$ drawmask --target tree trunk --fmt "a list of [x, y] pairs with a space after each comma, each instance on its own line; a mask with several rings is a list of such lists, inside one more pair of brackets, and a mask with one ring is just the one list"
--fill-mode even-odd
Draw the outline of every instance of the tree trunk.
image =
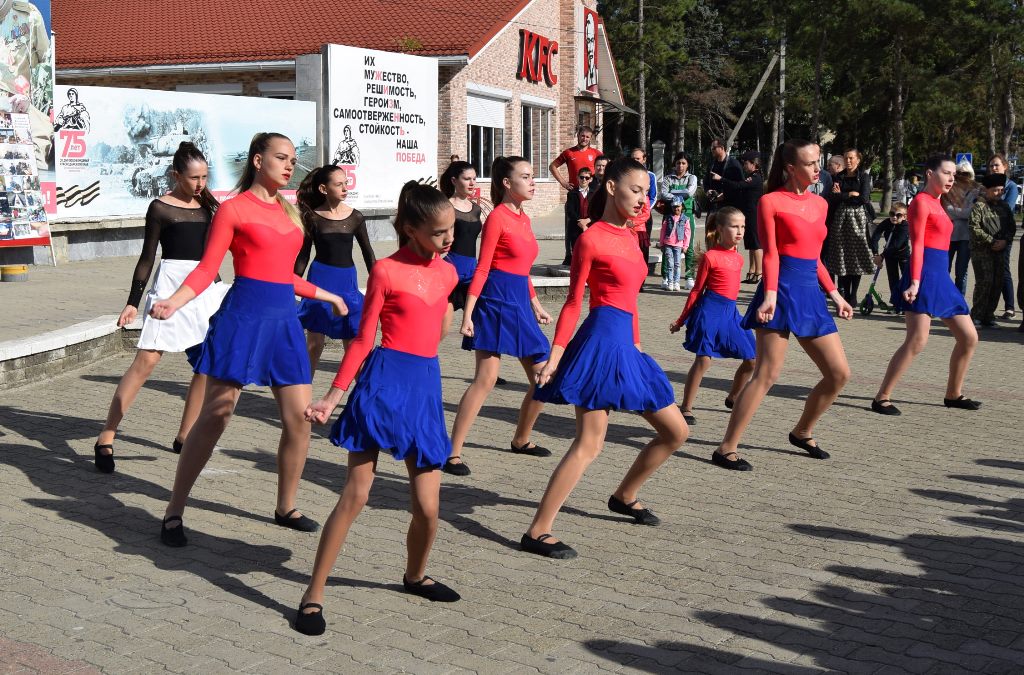
[[776, 142], [784, 142], [785, 138], [785, 104], [786, 82], [786, 56], [787, 38], [785, 29], [783, 29], [780, 46], [779, 85], [779, 93], [777, 111], [777, 125], [778, 129]]
[[639, 66], [638, 89], [638, 111], [639, 115], [638, 132], [638, 145], [646, 154], [647, 140], [647, 122], [645, 92], [645, 73], [644, 50], [644, 4], [645, 0], [638, 0], [638, 24]]
[[774, 105], [771, 129], [770, 153], [766, 163], [764, 175], [770, 174], [772, 166], [772, 161], [774, 158], [775, 150], [778, 146], [780, 141], [779, 133], [780, 129], [780, 121], [779, 117], [780, 109], [780, 105]]
[[685, 152], [685, 134], [686, 116], [687, 110], [684, 101], [677, 101], [676, 108], [676, 125], [675, 148], [675, 152]]
[[[884, 213], [889, 210], [892, 202], [892, 196], [894, 181], [893, 159], [894, 155], [892, 139], [894, 129], [895, 107], [894, 103], [891, 98], [888, 106], [889, 118], [889, 123], [886, 128], [884, 135], [883, 176], [883, 190], [880, 202], [880, 211]], [[898, 180], [903, 176], [899, 176], [894, 179]]]
[[819, 115], [821, 99], [821, 87], [822, 69], [827, 37], [827, 31], [822, 30], [817, 53], [815, 67], [814, 93], [813, 98], [811, 127], [810, 134], [810, 140], [815, 143], [818, 143], [820, 138], [819, 129]]
[[997, 142], [996, 125], [996, 101], [995, 83], [997, 80], [997, 71], [995, 62], [994, 45], [990, 45], [990, 76], [986, 86], [987, 92], [988, 114], [988, 141], [989, 147], [988, 151], [990, 156], [996, 153]]
[[703, 162], [702, 129], [702, 118], [700, 114], [698, 114], [697, 119], [697, 131], [696, 136], [698, 161]]
[[1014, 93], [1015, 83], [1011, 72], [1006, 79], [1002, 102], [1003, 106], [1001, 143], [1000, 144], [1001, 151], [1005, 158], [1010, 156], [1010, 146], [1013, 134], [1016, 124], [1016, 119], [1014, 99]]
[[904, 160], [904, 115], [906, 96], [904, 65], [902, 50], [902, 37], [897, 36], [895, 47], [895, 78], [894, 99], [892, 103], [892, 137], [891, 141], [892, 171], [895, 180], [901, 180], [905, 175]]

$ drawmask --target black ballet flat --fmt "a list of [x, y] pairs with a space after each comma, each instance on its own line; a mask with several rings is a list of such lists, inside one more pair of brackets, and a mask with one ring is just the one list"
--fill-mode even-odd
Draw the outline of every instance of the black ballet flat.
[[176, 454], [180, 454], [182, 450], [183, 446], [183, 442], [176, 439], [174, 439], [172, 443], [172, 452]]
[[972, 400], [960, 395], [957, 399], [952, 399], [944, 398], [944, 403], [945, 407], [969, 410], [978, 410], [982, 404], [981, 402]]
[[830, 458], [830, 454], [816, 445], [810, 445], [810, 441], [814, 440], [812, 437], [801, 439], [797, 437], [791, 432], [789, 435], [789, 442], [793, 445], [804, 450], [813, 458], [822, 460]]
[[443, 472], [451, 475], [460, 476], [468, 476], [471, 472], [467, 464], [460, 459], [460, 463], [454, 463], [448, 458], [442, 468]]
[[[98, 444], [97, 442], [94, 446], [95, 457], [94, 461], [97, 470], [103, 473], [109, 474], [115, 472], [115, 462], [113, 458], [113, 444]], [[111, 454], [100, 453], [100, 449], [110, 448]]]
[[639, 499], [627, 504], [612, 495], [608, 501], [608, 507], [612, 512], [632, 517], [635, 524], [651, 526], [656, 526], [661, 523], [660, 519], [648, 508], [632, 508], [639, 503]]
[[[425, 576], [417, 582], [410, 582], [403, 574], [403, 586], [408, 593], [422, 597], [432, 602], [454, 602], [460, 600], [461, 596], [454, 590], [444, 584], [440, 583], [428, 576]], [[428, 581], [435, 582], [431, 584], [424, 584]]]
[[725, 407], [728, 409], [732, 410], [735, 404], [735, 400], [728, 397], [727, 397], [724, 402]]
[[577, 556], [577, 551], [563, 542], [551, 543], [545, 541], [553, 536], [549, 534], [543, 534], [536, 538], [532, 538], [528, 534], [524, 534], [521, 539], [521, 550], [554, 559], [571, 559]]
[[[717, 452], [712, 453], [711, 460], [714, 465], [730, 470], [741, 471], [752, 471], [753, 467], [747, 460], [740, 458], [733, 460], [728, 459], [727, 456]], [[732, 455], [737, 453], [728, 453]]]
[[531, 446], [528, 442], [522, 446], [516, 446], [513, 442], [510, 445], [513, 453], [539, 457], [547, 457], [552, 454], [550, 450], [535, 444]]
[[901, 415], [901, 411], [888, 399], [881, 400], [872, 400], [871, 405], [871, 410], [882, 415], [893, 416], [897, 416]]
[[[296, 618], [293, 625], [295, 630], [303, 634], [311, 636], [318, 636], [324, 634], [326, 627], [326, 622], [323, 616], [323, 606], [317, 603], [304, 603], [299, 606]], [[308, 608], [313, 608], [319, 611], [306, 613], [302, 611]]]
[[508, 384], [508, 382], [506, 379], [501, 377], [497, 377], [495, 382], [496, 386], [503, 386]]
[[282, 516], [275, 510], [274, 514], [275, 522], [280, 526], [304, 532], [316, 532], [319, 528], [319, 523], [304, 515], [294, 518], [290, 517], [299, 510], [295, 508]]
[[697, 420], [691, 411], [683, 410], [681, 409], [682, 414], [687, 425], [692, 426], [697, 426]]
[[[161, 533], [160, 538], [162, 543], [167, 546], [178, 548], [183, 547], [187, 545], [187, 538], [185, 535], [182, 518], [181, 516], [170, 516], [163, 519], [161, 526]], [[167, 528], [166, 525], [176, 521], [180, 524], [177, 527]]]

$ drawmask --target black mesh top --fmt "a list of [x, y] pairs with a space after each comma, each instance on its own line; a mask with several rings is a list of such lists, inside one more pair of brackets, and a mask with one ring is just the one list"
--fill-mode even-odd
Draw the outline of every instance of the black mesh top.
[[200, 261], [204, 250], [212, 214], [204, 208], [191, 208], [175, 206], [158, 199], [151, 202], [146, 216], [143, 248], [134, 272], [132, 284], [127, 304], [131, 306], [138, 307], [150, 278], [159, 244], [162, 259]]
[[477, 240], [482, 229], [481, 214], [481, 207], [477, 204], [473, 204], [471, 210], [466, 212], [455, 209], [455, 221], [453, 242], [450, 251], [460, 255], [473, 258], [477, 258]]
[[354, 263], [352, 255], [354, 239], [358, 241], [367, 270], [371, 269], [375, 261], [375, 256], [370, 243], [364, 217], [358, 210], [353, 209], [350, 215], [340, 220], [330, 219], [314, 212], [308, 213], [305, 219], [307, 233], [302, 247], [297, 257], [294, 270], [297, 275], [302, 276], [306, 271], [312, 246], [316, 247], [315, 261], [337, 267], [352, 267]]

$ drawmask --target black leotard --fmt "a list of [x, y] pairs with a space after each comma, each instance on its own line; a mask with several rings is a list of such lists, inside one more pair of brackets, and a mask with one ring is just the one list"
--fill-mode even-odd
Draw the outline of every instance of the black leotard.
[[205, 208], [193, 208], [174, 206], [158, 199], [152, 201], [147, 212], [143, 248], [134, 272], [127, 305], [138, 307], [149, 281], [159, 244], [162, 259], [175, 260], [200, 260], [204, 250], [212, 214]]
[[350, 215], [340, 220], [330, 219], [316, 213], [308, 213], [305, 219], [305, 223], [308, 230], [302, 247], [297, 257], [294, 270], [297, 275], [302, 276], [307, 267], [312, 246], [316, 246], [315, 262], [336, 267], [354, 267], [352, 253], [354, 240], [358, 241], [367, 269], [371, 269], [375, 261], [375, 256], [370, 243], [364, 217], [358, 210], [353, 209]]
[[455, 217], [454, 237], [450, 251], [459, 255], [473, 258], [477, 258], [477, 242], [482, 228], [481, 215], [481, 207], [474, 203], [470, 211], [466, 212], [455, 209]]

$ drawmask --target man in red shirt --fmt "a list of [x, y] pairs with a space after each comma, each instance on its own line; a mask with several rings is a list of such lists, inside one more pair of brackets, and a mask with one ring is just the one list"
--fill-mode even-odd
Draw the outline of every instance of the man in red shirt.
[[[577, 145], [566, 149], [550, 163], [549, 170], [551, 175], [566, 191], [579, 187], [576, 183], [580, 170], [585, 167], [594, 172], [594, 160], [601, 155], [600, 151], [590, 146], [593, 135], [593, 129], [588, 126], [581, 126], [577, 134]], [[564, 165], [568, 165], [568, 179], [563, 178], [557, 168]]]

